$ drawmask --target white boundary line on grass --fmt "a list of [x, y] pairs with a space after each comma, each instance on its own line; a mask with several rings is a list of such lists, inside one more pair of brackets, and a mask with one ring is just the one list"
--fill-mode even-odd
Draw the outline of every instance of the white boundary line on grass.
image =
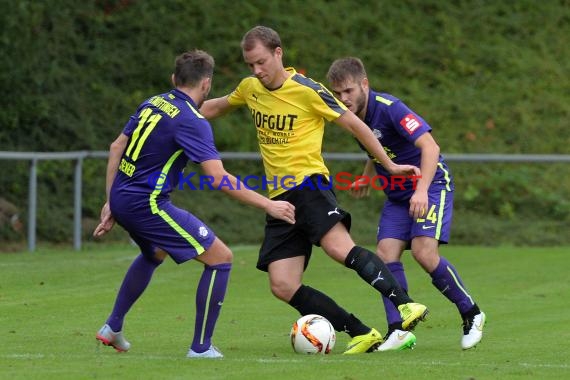
[[[1, 359], [20, 359], [25, 360], [50, 358], [52, 359], [61, 356], [67, 358], [74, 357], [77, 359], [84, 359], [92, 355], [62, 355], [35, 353], [26, 353], [24, 354], [10, 354], [0, 355]], [[302, 363], [307, 361], [305, 359], [271, 358], [266, 359], [262, 358], [250, 360], [246, 359], [233, 359], [225, 357], [223, 361], [244, 362], [273, 363]], [[536, 363], [520, 362], [513, 365], [529, 368], [545, 368], [566, 369], [570, 368], [570, 364]], [[182, 358], [164, 355], [165, 356], [155, 355], [133, 356], [124, 355], [123, 358], [127, 360], [132, 359], [141, 360], [186, 360]], [[466, 364], [462, 362], [423, 361], [425, 362], [414, 362], [415, 365], [430, 366], [461, 366]], [[355, 362], [370, 363], [369, 359], [364, 360], [359, 358], [335, 358], [330, 356], [321, 358], [327, 361], [353, 363]], [[504, 366], [504, 363], [469, 363], [470, 366], [487, 367], [494, 367], [499, 365]]]
[[[522, 362], [520, 363], [513, 363], [517, 365], [528, 368], [570, 368], [570, 365], [566, 364], [537, 363], [532, 363]], [[422, 362], [414, 361], [414, 364], [436, 366], [462, 366], [466, 364], [463, 362], [446, 362], [438, 361]], [[301, 363], [306, 361], [302, 359], [277, 359], [274, 358], [270, 359], [257, 359], [256, 362], [267, 363]], [[491, 367], [499, 365], [504, 365], [504, 363], [469, 363], [469, 365], [485, 367]], [[357, 361], [369, 363], [369, 360], [362, 360], [354, 358], [349, 359], [330, 359], [336, 362], [353, 362]], [[242, 359], [233, 359], [236, 361], [249, 361]]]

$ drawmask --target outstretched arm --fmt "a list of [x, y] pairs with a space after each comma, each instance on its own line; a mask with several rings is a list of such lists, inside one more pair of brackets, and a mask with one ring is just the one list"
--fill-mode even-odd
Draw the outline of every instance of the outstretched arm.
[[415, 146], [421, 150], [421, 167], [422, 177], [418, 180], [415, 191], [410, 200], [410, 207], [409, 212], [412, 217], [417, 218], [422, 217], [428, 210], [428, 189], [432, 181], [436, 171], [439, 160], [440, 150], [439, 146], [434, 139], [431, 133], [423, 133], [415, 142]]
[[113, 143], [111, 144], [109, 154], [106, 175], [106, 201], [102, 208], [100, 218], [100, 222], [93, 232], [93, 236], [98, 237], [103, 235], [112, 229], [115, 222], [113, 217], [112, 217], [109, 205], [110, 190], [118, 169], [120, 160], [128, 142], [129, 137], [122, 133], [121, 133]]
[[268, 214], [276, 218], [287, 222], [291, 224], [295, 224], [295, 207], [288, 202], [282, 201], [273, 201], [247, 188], [247, 185], [241, 183], [238, 187], [238, 180], [232, 175], [227, 172], [224, 168], [221, 160], [209, 160], [201, 163], [202, 168], [206, 175], [213, 177], [213, 181], [212, 186], [217, 189], [223, 179], [230, 182], [232, 186], [221, 186], [220, 189], [225, 193], [243, 203], [262, 209]]
[[370, 190], [371, 180], [376, 174], [373, 160], [368, 159], [364, 167], [362, 177], [364, 177], [360, 180], [353, 182], [350, 189], [350, 194], [355, 198], [362, 198], [370, 194]]
[[235, 109], [237, 107], [231, 105], [228, 101], [228, 95], [225, 96], [206, 100], [202, 105], [199, 110], [202, 115], [208, 120], [216, 118], [225, 114]]
[[359, 142], [363, 145], [370, 154], [375, 157], [382, 166], [392, 175], [420, 175], [420, 170], [416, 167], [412, 165], [399, 165], [394, 163], [388, 156], [383, 147], [367, 125], [348, 109], [345, 113], [335, 120], [336, 123], [348, 131], [357, 138]]

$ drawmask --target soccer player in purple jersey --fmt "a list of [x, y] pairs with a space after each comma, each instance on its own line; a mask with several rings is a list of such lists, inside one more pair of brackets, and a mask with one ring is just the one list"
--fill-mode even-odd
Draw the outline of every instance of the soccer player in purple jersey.
[[[432, 278], [433, 285], [459, 309], [463, 322], [463, 334], [460, 345], [464, 349], [472, 348], [480, 342], [485, 321], [485, 315], [468, 292], [454, 266], [439, 254], [438, 244], [447, 244], [450, 234], [454, 188], [452, 176], [440, 153], [440, 148], [430, 133], [431, 128], [426, 121], [410, 109], [399, 99], [389, 94], [376, 92], [370, 89], [364, 65], [359, 58], [349, 57], [334, 61], [328, 71], [327, 78], [336, 97], [368, 125], [395, 163], [414, 165], [420, 167], [422, 175], [415, 185], [411, 179], [402, 186], [385, 186], [384, 191], [387, 196], [379, 222], [377, 238], [377, 254], [386, 262], [388, 267], [404, 289], [408, 288], [401, 257], [404, 251], [411, 248], [412, 256]], [[378, 347], [379, 351], [397, 350], [412, 347], [416, 340], [415, 336], [402, 328], [400, 316], [389, 300], [383, 297], [389, 327], [384, 343]], [[371, 157], [366, 163], [363, 175], [368, 179], [378, 175], [388, 178], [389, 173]], [[353, 183], [352, 194], [357, 197], [368, 195], [370, 183]]]
[[[214, 233], [208, 226], [188, 211], [178, 208], [171, 203], [169, 194], [178, 183], [181, 173], [189, 160], [200, 164], [205, 174], [214, 178], [212, 185], [241, 202], [261, 209], [276, 218], [294, 225], [294, 206], [285, 201], [273, 201], [248, 189], [225, 170], [215, 145], [210, 124], [198, 111], [210, 90], [214, 66], [214, 59], [204, 51], [194, 50], [177, 56], [172, 81], [175, 87], [170, 92], [151, 97], [142, 103], [131, 117], [116, 140], [111, 144], [106, 177], [106, 189], [107, 201], [101, 210], [101, 221], [94, 231], [94, 237], [102, 236], [112, 228], [115, 222], [125, 228], [141, 250], [127, 272], [117, 296], [113, 310], [106, 322], [96, 335], [96, 339], [118, 351], [128, 351], [131, 345], [123, 336], [122, 329], [125, 316], [135, 302], [142, 294], [150, 281], [154, 271], [168, 255], [178, 264], [194, 259], [205, 265], [198, 285], [195, 298], [196, 308], [194, 338], [186, 356], [192, 358], [222, 358], [222, 353], [210, 342], [225, 294], [232, 263], [232, 252]], [[223, 180], [226, 185], [217, 187]]]

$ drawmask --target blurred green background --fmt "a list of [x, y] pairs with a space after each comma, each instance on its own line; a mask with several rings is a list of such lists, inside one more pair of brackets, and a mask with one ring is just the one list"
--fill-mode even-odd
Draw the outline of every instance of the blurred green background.
[[[205, 49], [217, 59], [212, 97], [228, 94], [249, 71], [242, 59], [239, 43], [243, 34], [258, 23], [273, 27], [281, 34], [285, 63], [324, 83], [329, 64], [338, 57], [356, 55], [364, 60], [372, 88], [398, 96], [429, 122], [444, 153], [570, 154], [570, 1], [561, 0], [502, 2], [478, 0], [445, 2], [436, 0], [380, 1], [241, 1], [147, 0], [84, 1], [58, 0], [9, 2], [2, 0], [2, 33], [0, 41], [0, 81], [5, 105], [0, 115], [0, 151], [41, 151], [106, 150], [137, 105], [151, 95], [169, 90], [174, 58], [183, 51], [195, 48]], [[487, 245], [570, 245], [570, 165], [562, 163], [450, 163], [456, 182], [455, 210], [452, 243]], [[265, 216], [218, 193], [182, 191], [173, 196], [175, 202], [193, 211], [230, 244], [260, 243]], [[72, 161], [43, 162], [39, 163], [38, 242], [65, 243], [72, 241]], [[256, 134], [245, 109], [213, 122], [219, 151], [257, 151]], [[84, 237], [88, 241], [104, 198], [105, 160], [85, 160], [83, 192]], [[353, 233], [358, 242], [374, 244], [377, 219], [384, 195], [374, 193], [370, 199], [357, 201], [340, 191], [340, 204], [353, 213]], [[0, 196], [18, 207], [26, 224], [28, 165], [27, 161], [1, 161]], [[333, 124], [327, 126], [324, 152], [359, 152], [349, 135]], [[0, 226], [1, 251], [9, 246], [24, 247], [25, 230], [18, 232], [5, 225]], [[262, 174], [260, 161], [227, 161], [225, 167], [236, 174]], [[330, 170], [360, 172], [362, 163], [329, 161]], [[104, 241], [127, 240], [126, 234], [118, 229]]]

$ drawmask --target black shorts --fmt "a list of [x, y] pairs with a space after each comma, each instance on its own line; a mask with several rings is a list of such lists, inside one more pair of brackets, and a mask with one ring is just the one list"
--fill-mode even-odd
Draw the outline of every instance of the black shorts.
[[272, 200], [283, 200], [289, 202], [295, 206], [295, 213], [296, 223], [292, 225], [286, 222], [267, 215], [264, 240], [260, 250], [257, 268], [267, 272], [269, 263], [282, 259], [306, 255], [305, 264], [306, 269], [311, 255], [313, 245], [320, 246], [320, 239], [335, 225], [340, 221], [350, 230], [351, 220], [350, 214], [338, 207], [336, 197], [332, 188], [325, 176], [319, 175], [313, 175], [300, 185], [277, 196]]

